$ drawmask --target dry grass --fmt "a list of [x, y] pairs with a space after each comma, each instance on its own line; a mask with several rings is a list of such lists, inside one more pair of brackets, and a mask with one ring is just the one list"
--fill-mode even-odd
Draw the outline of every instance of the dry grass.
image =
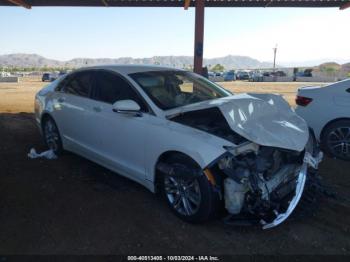
[[11, 113], [26, 112], [30, 112], [30, 113], [34, 111], [34, 99], [36, 92], [40, 90], [46, 83], [41, 82], [40, 78], [24, 78], [26, 79], [21, 79], [19, 83], [0, 83], [0, 113]]
[[[40, 78], [24, 78], [18, 83], [0, 83], [0, 112], [14, 113], [23, 112], [33, 112], [33, 104], [35, 93], [48, 83], [41, 82]], [[309, 85], [319, 85], [322, 83], [298, 83], [294, 82], [290, 83], [283, 83], [251, 82], [236, 81], [234, 82], [224, 82], [219, 84], [235, 93], [253, 92], [264, 93], [273, 93], [282, 94], [285, 99], [294, 107], [294, 100], [297, 89], [302, 86]]]

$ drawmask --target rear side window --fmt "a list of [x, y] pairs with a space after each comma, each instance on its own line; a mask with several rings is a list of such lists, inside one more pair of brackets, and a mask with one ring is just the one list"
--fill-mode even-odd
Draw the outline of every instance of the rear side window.
[[120, 100], [133, 100], [139, 104], [142, 110], [142, 111], [146, 111], [146, 107], [135, 90], [131, 87], [129, 83], [122, 78], [112, 73], [106, 72], [100, 71], [102, 72], [95, 72], [95, 89], [93, 93], [93, 99], [101, 101], [107, 103], [112, 104]]
[[63, 88], [63, 92], [70, 94], [71, 94], [84, 97], [89, 97], [92, 85], [92, 80], [93, 80], [91, 72], [80, 72], [82, 73], [78, 73], [68, 80], [66, 84], [65, 84]]

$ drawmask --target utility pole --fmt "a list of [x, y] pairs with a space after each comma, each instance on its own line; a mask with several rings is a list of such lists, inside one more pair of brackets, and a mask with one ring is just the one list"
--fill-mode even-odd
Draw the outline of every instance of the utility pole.
[[277, 43], [276, 45], [273, 49], [274, 53], [274, 57], [273, 68], [273, 72], [275, 72], [276, 63], [276, 59], [277, 47]]

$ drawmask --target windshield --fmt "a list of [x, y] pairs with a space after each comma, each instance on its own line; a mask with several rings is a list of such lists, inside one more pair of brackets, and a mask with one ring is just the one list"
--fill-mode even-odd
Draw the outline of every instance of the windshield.
[[200, 76], [189, 72], [175, 71], [153, 71], [149, 72], [134, 73], [129, 75], [133, 80], [137, 82], [157, 106], [162, 109], [165, 110], [207, 100], [225, 97], [230, 95], [230, 93], [219, 86]]

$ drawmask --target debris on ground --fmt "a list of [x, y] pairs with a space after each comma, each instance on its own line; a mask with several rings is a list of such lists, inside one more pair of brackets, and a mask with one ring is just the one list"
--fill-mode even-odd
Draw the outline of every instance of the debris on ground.
[[39, 158], [44, 158], [52, 160], [53, 159], [57, 159], [57, 156], [52, 149], [39, 153], [36, 152], [35, 148], [31, 148], [29, 154], [28, 152], [27, 156], [32, 159]]

